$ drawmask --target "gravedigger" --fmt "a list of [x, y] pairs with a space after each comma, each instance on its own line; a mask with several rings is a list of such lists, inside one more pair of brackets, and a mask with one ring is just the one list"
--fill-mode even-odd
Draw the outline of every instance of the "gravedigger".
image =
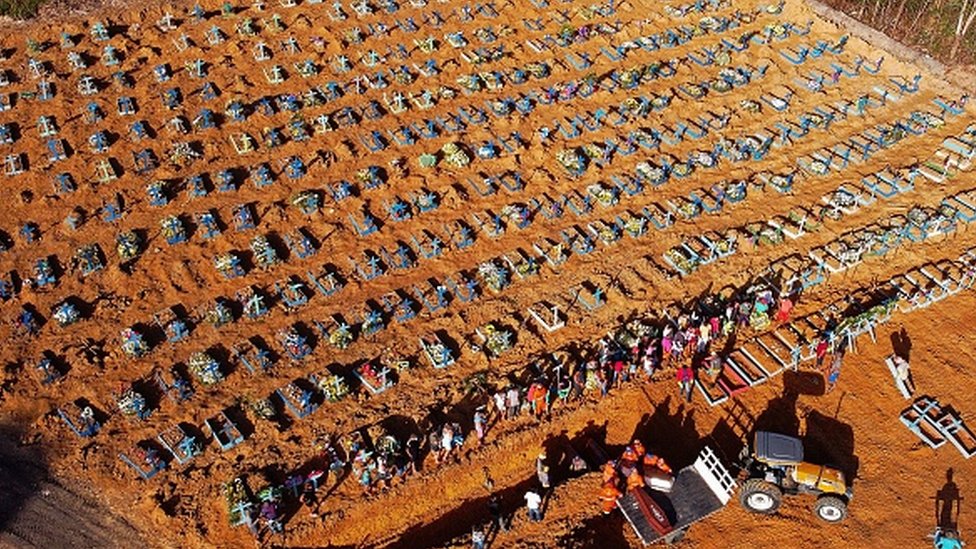
[[848, 504], [852, 497], [852, 491], [847, 487], [843, 472], [827, 466], [811, 464], [803, 461], [804, 454], [802, 442], [795, 437], [760, 430], [755, 433], [753, 447], [746, 445], [739, 457], [740, 474], [745, 476], [739, 495], [740, 504], [751, 513], [774, 514], [780, 506], [783, 495], [809, 494], [818, 497], [813, 509], [816, 516], [829, 523], [838, 523], [846, 517]]

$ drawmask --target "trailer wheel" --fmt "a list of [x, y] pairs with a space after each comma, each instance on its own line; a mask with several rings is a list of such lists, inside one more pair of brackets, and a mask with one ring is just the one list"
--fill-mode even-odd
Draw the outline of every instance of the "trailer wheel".
[[845, 501], [837, 497], [831, 496], [822, 496], [816, 502], [814, 506], [814, 511], [817, 517], [826, 522], [833, 523], [838, 523], [846, 518], [847, 510], [847, 506]]
[[741, 505], [750, 512], [762, 514], [774, 514], [778, 509], [781, 503], [782, 493], [778, 487], [761, 479], [749, 479], [743, 485], [739, 498]]

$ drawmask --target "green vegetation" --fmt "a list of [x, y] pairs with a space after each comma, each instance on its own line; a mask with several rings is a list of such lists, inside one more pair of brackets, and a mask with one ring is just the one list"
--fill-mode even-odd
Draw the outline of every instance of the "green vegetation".
[[920, 49], [944, 61], [952, 63], [976, 63], [976, 26], [973, 22], [976, 11], [976, 1], [972, 0], [825, 0], [828, 4], [867, 24], [884, 32], [902, 42]]
[[9, 16], [18, 19], [25, 19], [36, 15], [37, 11], [43, 0], [0, 0], [0, 15]]

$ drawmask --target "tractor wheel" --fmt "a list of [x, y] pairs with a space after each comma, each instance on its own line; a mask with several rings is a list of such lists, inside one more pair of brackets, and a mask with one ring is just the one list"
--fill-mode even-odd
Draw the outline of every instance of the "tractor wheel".
[[846, 518], [847, 510], [847, 505], [845, 501], [840, 498], [832, 496], [822, 496], [815, 502], [814, 511], [817, 517], [826, 522], [835, 523], [842, 521]]
[[744, 483], [740, 492], [739, 500], [741, 505], [750, 512], [762, 514], [774, 514], [778, 509], [781, 503], [782, 494], [780, 490], [777, 486], [762, 479], [749, 479]]

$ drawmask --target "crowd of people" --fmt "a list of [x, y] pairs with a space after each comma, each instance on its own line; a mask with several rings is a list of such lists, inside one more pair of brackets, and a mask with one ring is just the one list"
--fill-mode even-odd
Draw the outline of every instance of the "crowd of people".
[[[385, 490], [420, 472], [430, 455], [435, 465], [459, 460], [462, 447], [483, 446], [489, 434], [509, 423], [528, 418], [534, 421], [546, 421], [557, 408], [571, 409], [580, 400], [593, 397], [602, 398], [632, 382], [664, 381], [672, 374], [683, 397], [690, 400], [695, 380], [714, 381], [724, 368], [724, 358], [743, 331], [762, 331], [773, 323], [788, 322], [798, 296], [784, 294], [777, 297], [768, 287], [754, 287], [733, 297], [705, 296], [682, 310], [665, 311], [657, 319], [645, 318], [630, 321], [601, 338], [591, 348], [571, 353], [553, 352], [529, 363], [525, 378], [508, 377], [503, 385], [480, 384], [474, 393], [482, 395], [470, 415], [438, 414], [440, 421], [425, 420], [399, 432], [372, 427], [361, 429], [337, 439], [326, 437], [317, 444], [321, 459], [338, 481], [348, 475], [357, 481], [366, 497]], [[667, 464], [643, 450], [635, 440], [620, 461], [613, 463], [613, 475], [605, 480], [602, 499], [605, 511], [628, 483], [642, 481], [648, 470], [671, 472]], [[815, 342], [808, 342], [831, 388], [839, 375], [843, 346], [835, 344], [835, 323], [831, 322]], [[542, 503], [553, 484], [544, 454], [536, 462], [537, 487], [524, 495], [530, 521], [542, 519]], [[489, 486], [490, 531], [503, 531], [510, 525], [501, 511], [500, 502]], [[319, 498], [311, 484], [303, 488], [298, 500], [310, 509], [311, 516], [318, 516]], [[261, 509], [261, 515], [274, 532], [280, 525], [277, 512]], [[573, 470], [583, 471], [587, 467], [578, 456], [573, 461]], [[479, 526], [472, 535], [472, 540], [484, 539], [485, 528]], [[628, 462], [630, 453], [638, 456]]]

